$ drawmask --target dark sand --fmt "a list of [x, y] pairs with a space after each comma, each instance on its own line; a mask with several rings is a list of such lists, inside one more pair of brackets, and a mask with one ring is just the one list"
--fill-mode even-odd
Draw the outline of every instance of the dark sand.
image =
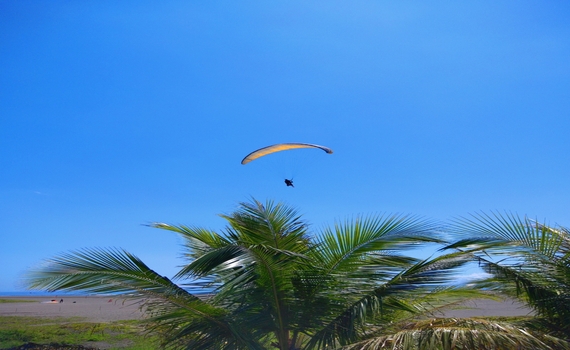
[[520, 302], [513, 300], [497, 301], [485, 299], [475, 299], [464, 304], [459, 308], [445, 311], [441, 316], [442, 317], [462, 318], [475, 317], [502, 317], [525, 316], [531, 316], [534, 314], [532, 310]]
[[[0, 303], [0, 316], [16, 316], [53, 317], [80, 317], [91, 322], [107, 322], [121, 320], [144, 319], [146, 315], [140, 310], [142, 299], [124, 299], [113, 297], [89, 296], [80, 296], [76, 297], [66, 296], [38, 297], [16, 296], [4, 297], [0, 296], [3, 299], [29, 300], [33, 302], [11, 303]], [[458, 318], [473, 317], [514, 316], [525, 316], [532, 315], [532, 311], [519, 302], [511, 300], [501, 302], [482, 299], [469, 302], [463, 308], [446, 311], [436, 317], [454, 317]], [[52, 300], [56, 300], [56, 303], [48, 303]], [[58, 302], [63, 298], [63, 303]]]
[[[0, 296], [0, 299], [7, 299], [26, 300], [32, 302], [0, 303], [0, 315], [5, 316], [22, 316], [45, 317], [49, 318], [58, 317], [80, 317], [91, 322], [106, 322], [122, 320], [145, 319], [144, 313], [140, 310], [142, 299], [130, 299], [118, 298], [109, 296], [105, 297], [99, 296], [54, 296], [51, 297], [7, 296]], [[56, 303], [51, 303], [50, 300], [56, 300]], [[60, 299], [63, 299], [63, 303], [59, 303]]]

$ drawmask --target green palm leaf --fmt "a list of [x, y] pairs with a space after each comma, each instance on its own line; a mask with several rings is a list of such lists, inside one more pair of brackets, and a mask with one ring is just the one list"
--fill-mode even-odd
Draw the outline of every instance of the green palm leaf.
[[569, 344], [565, 341], [542, 334], [534, 334], [520, 325], [503, 322], [495, 322], [482, 319], [429, 319], [403, 325], [400, 330], [393, 334], [380, 336], [340, 348], [343, 350], [404, 349], [408, 350], [433, 349], [449, 350], [454, 349], [502, 349], [506, 350], [531, 349], [566, 349]]
[[495, 213], [475, 215], [470, 219], [463, 218], [456, 220], [452, 229], [455, 233], [465, 238], [448, 246], [448, 248], [457, 249], [473, 255], [485, 271], [491, 274], [493, 278], [479, 283], [491, 288], [520, 297], [531, 305], [541, 315], [557, 321], [559, 325], [556, 329], [565, 329], [564, 336], [570, 338], [570, 268], [568, 256], [570, 252], [570, 237], [568, 229], [561, 227], [552, 227], [527, 218], [521, 218], [511, 214], [502, 215]]

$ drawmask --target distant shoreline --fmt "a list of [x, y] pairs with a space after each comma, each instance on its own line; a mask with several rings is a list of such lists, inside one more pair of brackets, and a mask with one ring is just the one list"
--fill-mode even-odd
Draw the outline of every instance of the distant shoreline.
[[0, 316], [8, 316], [53, 317], [77, 317], [82, 318], [89, 322], [109, 322], [123, 320], [140, 320], [146, 318], [143, 305], [144, 299], [138, 298], [131, 299], [127, 297], [118, 295], [97, 296], [91, 295], [74, 295], [53, 293], [45, 296], [31, 295], [0, 295], [0, 298], [4, 299], [23, 300], [20, 302], [0, 303]]
[[[20, 302], [0, 303], [0, 315], [5, 316], [64, 317], [80, 317], [92, 322], [106, 322], [122, 320], [144, 319], [148, 316], [143, 311], [143, 298], [130, 298], [124, 295], [78, 295], [55, 293], [49, 293], [45, 295], [34, 295], [17, 293], [6, 295], [0, 294], [0, 298], [32, 301], [30, 302]], [[464, 304], [465, 308], [448, 310], [434, 315], [436, 317], [454, 317], [458, 318], [477, 317], [503, 317], [532, 316], [534, 311], [516, 300], [497, 301], [484, 299], [475, 299]]]

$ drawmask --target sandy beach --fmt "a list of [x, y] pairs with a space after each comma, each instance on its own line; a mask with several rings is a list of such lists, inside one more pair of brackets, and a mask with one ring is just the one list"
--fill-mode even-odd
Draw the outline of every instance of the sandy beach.
[[[112, 297], [92, 296], [55, 296], [49, 297], [9, 296], [0, 298], [6, 299], [28, 300], [32, 302], [0, 303], [0, 315], [8, 316], [63, 317], [80, 317], [92, 322], [107, 322], [121, 320], [144, 319], [145, 315], [140, 309], [142, 299], [125, 299]], [[459, 318], [468, 317], [519, 316], [527, 316], [532, 314], [531, 310], [519, 302], [511, 300], [498, 302], [498, 301], [481, 299], [468, 302], [464, 308], [445, 311], [437, 317], [455, 317]], [[58, 302], [63, 299], [62, 303]]]
[[504, 317], [525, 316], [529, 316], [533, 315], [533, 311], [520, 302], [513, 300], [496, 301], [487, 299], [474, 299], [463, 304], [461, 308], [446, 311], [440, 316], [443, 317], [464, 318], [473, 317]]
[[5, 316], [24, 316], [45, 317], [49, 318], [56, 317], [80, 317], [92, 322], [106, 322], [122, 320], [141, 319], [145, 317], [140, 308], [142, 299], [130, 299], [118, 298], [110, 296], [105, 297], [101, 296], [59, 296], [55, 295], [46, 297], [28, 296], [0, 296], [1, 299], [25, 300], [28, 302], [20, 302], [0, 303], [0, 315]]

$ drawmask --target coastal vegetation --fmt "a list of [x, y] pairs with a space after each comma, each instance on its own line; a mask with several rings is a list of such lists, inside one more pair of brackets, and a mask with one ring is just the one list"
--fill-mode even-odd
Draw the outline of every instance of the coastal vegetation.
[[82, 346], [90, 348], [118, 348], [126, 350], [149, 350], [158, 348], [158, 340], [150, 336], [144, 337], [140, 321], [120, 321], [104, 323], [94, 323], [83, 319], [58, 317], [48, 319], [44, 317], [0, 316], [0, 349], [9, 349], [32, 343], [41, 344], [66, 344], [70, 346]]
[[[274, 349], [287, 350], [310, 349], [516, 349], [525, 348], [568, 349], [568, 279], [568, 231], [512, 216], [479, 216], [444, 226], [418, 217], [397, 215], [359, 217], [313, 232], [295, 209], [281, 203], [252, 201], [241, 204], [235, 212], [223, 216], [228, 226], [218, 232], [198, 227], [155, 223], [150, 226], [175, 232], [183, 238], [185, 263], [172, 280], [155, 272], [134, 255], [122, 249], [86, 249], [70, 252], [48, 260], [47, 264], [30, 272], [27, 282], [30, 288], [52, 291], [79, 291], [93, 293], [122, 293], [147, 300], [145, 307], [150, 316], [144, 323], [145, 333], [160, 338], [161, 347], [197, 349]], [[499, 295], [519, 298], [536, 311], [537, 316], [529, 319], [445, 319], [441, 311], [455, 307], [470, 298], [490, 298]], [[462, 268], [475, 261], [489, 274], [489, 278], [464, 285], [455, 284]], [[417, 258], [419, 248], [439, 252], [427, 257]], [[452, 242], [446, 238], [448, 233], [454, 233]]]
[[[145, 335], [143, 322], [139, 320], [121, 321], [106, 323], [94, 323], [75, 318], [69, 318], [59, 317], [48, 320], [44, 317], [0, 316], [0, 349], [16, 349], [21, 347], [32, 348], [31, 344], [38, 344], [38, 348], [46, 349], [48, 345], [52, 348], [89, 349], [153, 350], [161, 348], [159, 339], [155, 336]], [[530, 319], [529, 315], [524, 317], [491, 317], [486, 320], [502, 323], [521, 324]]]

